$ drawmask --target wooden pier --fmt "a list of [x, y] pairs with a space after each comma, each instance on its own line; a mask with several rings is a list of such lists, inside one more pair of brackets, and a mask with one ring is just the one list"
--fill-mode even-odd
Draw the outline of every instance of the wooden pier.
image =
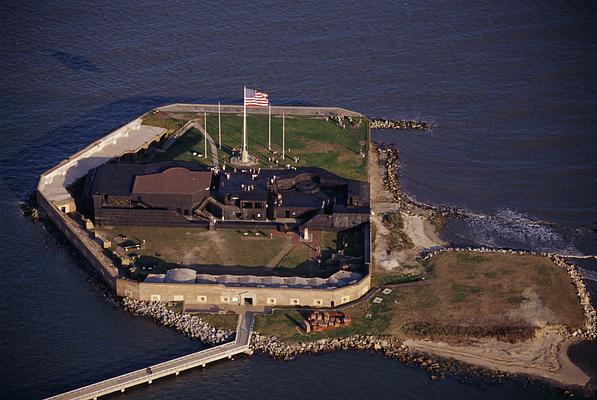
[[236, 337], [234, 341], [154, 365], [86, 386], [48, 398], [49, 399], [96, 399], [101, 396], [116, 392], [123, 392], [130, 387], [146, 383], [150, 384], [156, 379], [171, 375], [177, 375], [182, 371], [200, 366], [204, 367], [209, 363], [226, 358], [230, 358], [237, 354], [248, 353], [254, 319], [254, 315], [250, 312], [240, 313], [236, 333]]

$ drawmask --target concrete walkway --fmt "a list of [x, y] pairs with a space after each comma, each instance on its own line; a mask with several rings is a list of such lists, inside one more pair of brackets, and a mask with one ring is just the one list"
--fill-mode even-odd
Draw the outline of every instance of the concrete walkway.
[[116, 392], [124, 392], [126, 388], [145, 383], [151, 384], [153, 380], [170, 375], [177, 375], [182, 371], [199, 366], [205, 367], [208, 363], [233, 356], [237, 354], [249, 352], [249, 347], [254, 321], [254, 314], [249, 311], [244, 311], [239, 314], [235, 341], [224, 344], [161, 363], [157, 364], [90, 385], [48, 398], [49, 399], [96, 399], [101, 396]]
[[[218, 167], [219, 165], [219, 159], [217, 146], [212, 138], [206, 131], [204, 127], [196, 120], [194, 120], [192, 124], [192, 126], [199, 130], [203, 135], [205, 135], [210, 146], [212, 157], [212, 166], [214, 167]], [[206, 154], [205, 157], [207, 156]]]
[[[323, 116], [336, 115], [360, 117], [364, 117], [363, 114], [350, 110], [338, 107], [313, 107], [291, 106], [271, 106], [272, 115], [278, 115], [284, 113], [288, 115], [300, 115], [318, 117]], [[177, 103], [156, 108], [161, 112], [172, 113], [190, 112], [201, 113], [201, 112], [214, 113], [218, 112], [218, 104], [187, 104]], [[243, 114], [243, 105], [226, 105], [222, 104], [220, 108], [222, 113], [230, 113]], [[268, 114], [268, 107], [248, 107], [247, 109], [249, 114]]]

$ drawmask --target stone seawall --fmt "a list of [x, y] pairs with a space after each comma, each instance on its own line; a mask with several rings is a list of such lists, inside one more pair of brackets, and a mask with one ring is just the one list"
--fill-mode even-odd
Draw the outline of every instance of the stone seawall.
[[195, 339], [199, 339], [201, 342], [209, 344], [219, 344], [231, 340], [235, 331], [217, 329], [211, 326], [200, 318], [189, 314], [176, 312], [168, 309], [165, 303], [161, 302], [153, 302], [139, 301], [128, 298], [123, 298], [122, 303], [123, 308], [134, 315], [141, 316], [155, 320], [160, 325], [172, 328], [186, 336]]
[[119, 276], [118, 270], [107, 256], [103, 253], [100, 245], [92, 240], [85, 231], [64, 215], [49, 203], [41, 193], [37, 191], [37, 201], [48, 217], [58, 229], [81, 254], [99, 274], [105, 283], [114, 291], [116, 291], [116, 282]]

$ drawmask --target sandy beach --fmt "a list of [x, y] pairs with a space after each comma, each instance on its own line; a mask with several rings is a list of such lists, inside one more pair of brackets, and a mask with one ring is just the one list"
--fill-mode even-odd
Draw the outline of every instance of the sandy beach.
[[494, 339], [480, 340], [473, 344], [462, 346], [449, 344], [445, 342], [437, 342], [426, 340], [419, 340], [407, 339], [404, 344], [414, 349], [438, 356], [450, 358], [489, 369], [518, 374], [524, 374], [548, 380], [561, 385], [583, 387], [590, 381], [590, 377], [586, 374], [568, 358], [567, 351], [572, 342], [568, 340], [554, 326], [540, 331], [534, 339], [514, 344], [501, 342]]

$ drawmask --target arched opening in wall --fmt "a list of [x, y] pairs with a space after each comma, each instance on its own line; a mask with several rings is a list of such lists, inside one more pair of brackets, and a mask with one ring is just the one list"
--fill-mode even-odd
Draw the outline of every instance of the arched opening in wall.
[[331, 302], [331, 306], [332, 308], [335, 307], [335, 302], [333, 299]]

